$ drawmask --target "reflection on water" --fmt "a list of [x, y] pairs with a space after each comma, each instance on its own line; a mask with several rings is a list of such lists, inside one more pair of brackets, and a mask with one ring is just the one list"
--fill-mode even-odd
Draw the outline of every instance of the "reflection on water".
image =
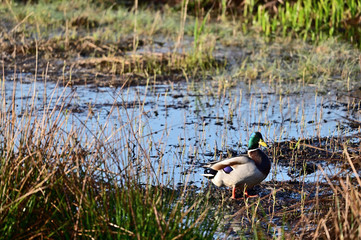
[[[67, 119], [64, 130], [70, 129], [72, 125], [87, 126], [88, 138], [101, 133], [105, 136], [114, 136], [119, 134], [123, 144], [142, 144], [149, 153], [154, 168], [161, 176], [160, 181], [176, 184], [186, 181], [200, 185], [204, 180], [199, 174], [202, 170], [199, 165], [219, 158], [214, 153], [218, 150], [231, 150], [237, 153], [245, 152], [249, 135], [254, 131], [261, 131], [270, 146], [273, 142], [293, 139], [345, 135], [349, 134], [354, 130], [344, 123], [344, 117], [360, 119], [360, 111], [355, 99], [331, 92], [327, 94], [317, 94], [314, 87], [291, 86], [287, 89], [255, 81], [251, 85], [241, 82], [229, 89], [221, 90], [210, 81], [190, 84], [184, 83], [164, 85], [128, 87], [123, 89], [118, 88], [87, 86], [75, 86], [65, 88], [54, 83], [35, 82], [27, 81], [25, 74], [22, 83], [14, 85], [13, 81], [7, 81], [3, 84], [2, 95], [10, 102], [15, 87], [18, 116], [22, 114], [24, 104], [34, 101], [39, 115], [50, 106], [50, 109], [56, 109], [59, 104], [56, 99], [64, 95], [67, 102], [63, 111]], [[291, 180], [285, 169], [280, 166], [266, 179]], [[131, 129], [137, 133], [138, 140], [128, 133]], [[317, 171], [308, 178], [316, 179], [321, 172]]]

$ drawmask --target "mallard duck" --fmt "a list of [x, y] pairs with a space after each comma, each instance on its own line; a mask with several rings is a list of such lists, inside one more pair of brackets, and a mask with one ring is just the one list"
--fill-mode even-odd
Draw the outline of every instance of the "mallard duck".
[[236, 199], [235, 194], [236, 187], [242, 187], [247, 198], [248, 197], [252, 197], [247, 192], [247, 188], [251, 188], [264, 180], [270, 172], [271, 162], [265, 153], [264, 153], [259, 149], [259, 145], [267, 147], [260, 132], [254, 132], [249, 139], [248, 154], [236, 157], [214, 162], [204, 165], [205, 171], [202, 175], [210, 179], [217, 187], [224, 186], [232, 187], [232, 199]]

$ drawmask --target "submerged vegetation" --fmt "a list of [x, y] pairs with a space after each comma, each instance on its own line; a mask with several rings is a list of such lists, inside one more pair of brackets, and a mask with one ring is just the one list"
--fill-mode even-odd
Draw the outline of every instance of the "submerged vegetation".
[[[2, 74], [1, 81], [0, 146], [0, 234], [3, 239], [62, 238], [119, 239], [208, 239], [230, 237], [253, 237], [259, 239], [318, 239], [360, 239], [361, 233], [360, 131], [360, 113], [361, 41], [360, 37], [361, 3], [353, 0], [293, 1], [222, 0], [126, 1], [40, 1], [4, 1], [0, 4], [1, 24], [0, 41]], [[82, 109], [71, 108], [69, 102], [77, 98], [75, 84], [97, 86], [110, 86], [117, 90], [132, 85], [152, 86], [158, 83], [169, 83], [172, 89], [178, 81], [188, 82], [191, 89], [195, 81], [204, 82], [205, 90], [196, 89], [194, 95], [208, 95], [222, 102], [230, 89], [242, 81], [252, 84], [257, 81], [270, 85], [280, 97], [279, 106], [287, 103], [281, 99], [291, 93], [295, 95], [300, 93], [288, 89], [287, 84], [298, 87], [310, 84], [316, 88], [316, 94], [334, 94], [331, 90], [340, 90], [339, 98], [348, 95], [352, 100], [340, 103], [325, 103], [333, 107], [341, 105], [348, 114], [344, 117], [355, 130], [350, 134], [334, 136], [332, 128], [328, 137], [318, 135], [313, 138], [281, 141], [282, 131], [274, 138], [268, 153], [274, 164], [274, 173], [283, 164], [296, 176], [290, 181], [269, 181], [263, 184], [259, 198], [231, 202], [222, 191], [209, 186], [195, 187], [184, 176], [182, 185], [177, 187], [171, 174], [167, 180], [159, 180], [165, 154], [163, 141], [144, 134], [145, 124], [142, 117], [151, 114], [158, 116], [160, 110], [144, 111], [145, 100], [135, 97], [132, 102], [114, 100], [108, 115], [119, 114], [116, 125], [110, 117], [103, 123], [98, 118], [95, 126], [89, 126], [88, 120], [96, 118], [90, 101], [86, 107], [86, 120], [73, 121], [73, 113]], [[18, 98], [15, 86], [30, 79], [34, 82], [53, 82], [71, 89], [73, 94], [62, 93], [58, 98], [58, 87], [50, 94], [36, 91], [36, 87]], [[325, 164], [337, 164], [340, 170], [331, 176], [324, 174], [326, 181], [309, 183], [304, 176], [317, 170], [323, 173]], [[231, 109], [242, 97], [242, 90], [241, 97], [227, 106], [229, 115], [222, 120], [229, 123], [239, 109]], [[189, 161], [196, 166], [201, 164], [197, 147]], [[14, 82], [14, 93], [7, 94], [4, 83], [10, 80]], [[270, 131], [273, 125], [269, 122], [257, 122], [257, 127], [264, 126]], [[211, 107], [210, 103], [203, 103], [198, 99], [199, 109]], [[188, 145], [187, 140], [179, 137], [179, 146]], [[120, 115], [130, 104], [133, 111], [126, 110], [126, 117]], [[168, 126], [164, 126], [162, 137], [168, 136]], [[327, 114], [315, 112], [315, 120], [319, 126], [318, 115]], [[218, 137], [226, 142], [227, 132]], [[262, 108], [273, 109], [267, 102]], [[39, 95], [44, 95], [44, 102], [39, 102]], [[248, 133], [250, 126], [240, 126]], [[221, 157], [215, 148], [214, 158]]]

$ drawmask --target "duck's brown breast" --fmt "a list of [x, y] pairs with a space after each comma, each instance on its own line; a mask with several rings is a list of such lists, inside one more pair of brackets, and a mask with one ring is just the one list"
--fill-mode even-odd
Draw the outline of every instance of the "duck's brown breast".
[[255, 161], [257, 167], [263, 174], [267, 176], [269, 174], [271, 167], [271, 163], [269, 159], [266, 154], [261, 151], [260, 149], [256, 149], [248, 152], [249, 157], [254, 161]]

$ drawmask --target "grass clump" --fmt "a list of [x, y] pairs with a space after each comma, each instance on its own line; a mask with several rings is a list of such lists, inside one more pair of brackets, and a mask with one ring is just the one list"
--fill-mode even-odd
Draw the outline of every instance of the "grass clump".
[[290, 37], [294, 37], [315, 42], [321, 41], [333, 36], [340, 36], [350, 42], [360, 47], [361, 39], [361, 34], [359, 27], [361, 12], [361, 5], [359, 1], [353, 0], [341, 1], [343, 0], [325, 0], [321, 1], [313, 0], [300, 0], [294, 1], [290, 0], [282, 1], [274, 1], [252, 0], [248, 1], [236, 0], [229, 1], [219, 0], [200, 0], [189, 3], [189, 12], [195, 15], [200, 15], [205, 12], [209, 11], [216, 18], [224, 22], [227, 21], [228, 15], [240, 22], [239, 28], [246, 33], [254, 31], [261, 32], [268, 38], [272, 38], [275, 36]]
[[301, 41], [289, 41], [288, 44], [284, 44], [284, 40], [276, 40], [272, 43], [267, 43], [263, 41], [251, 42], [246, 40], [240, 43], [241, 47], [253, 52], [245, 57], [233, 71], [233, 77], [239, 79], [240, 77], [250, 81], [260, 79], [282, 87], [291, 82], [297, 83], [301, 86], [308, 84], [316, 84], [320, 92], [329, 91], [327, 83], [334, 87], [346, 90], [351, 89], [358, 84], [356, 80], [360, 77], [360, 66], [359, 52], [354, 50], [351, 45], [340, 43], [331, 39], [315, 45], [311, 45]]
[[[92, 132], [86, 127], [81, 127], [70, 120], [68, 106], [71, 96], [62, 93], [59, 98], [55, 97], [57, 89], [51, 94], [52, 100], [37, 103], [36, 90], [32, 99], [15, 101], [16, 97], [8, 99], [3, 88], [1, 101], [3, 108], [0, 116], [1, 128], [0, 135], [1, 141], [0, 156], [0, 232], [2, 237], [7, 239], [54, 238], [145, 239], [163, 239], [176, 238], [189, 239], [200, 238], [211, 239], [218, 225], [215, 219], [217, 210], [208, 203], [208, 198], [201, 195], [189, 195], [185, 188], [181, 190], [166, 187], [151, 181], [156, 176], [155, 172], [143, 170], [148, 168], [147, 161], [149, 157], [145, 151], [135, 159], [131, 155], [134, 149], [128, 149], [128, 145], [123, 145], [122, 139], [131, 139], [125, 125], [120, 127], [123, 136], [106, 137], [101, 128]], [[108, 167], [110, 160], [113, 164], [111, 168], [119, 168], [115, 173]], [[140, 141], [137, 148], [142, 148]], [[134, 139], [140, 136], [132, 135]], [[55, 102], [56, 107], [50, 105]], [[16, 115], [20, 111], [22, 115]]]
[[355, 21], [357, 22], [361, 11], [361, 4], [357, 1], [352, 0], [346, 1], [332, 0], [320, 1], [309, 0], [305, 1], [287, 1], [272, 8], [260, 5], [257, 8], [257, 15], [255, 16], [256, 24], [261, 27], [266, 36], [270, 36], [272, 34], [277, 34], [281, 32], [282, 36], [287, 36], [291, 33], [306, 40], [323, 40], [328, 37], [340, 35], [351, 42], [359, 46], [360, 46], [360, 32]]
[[320, 236], [329, 239], [336, 237], [336, 239], [359, 239], [361, 236], [360, 226], [361, 228], [361, 214], [360, 210], [361, 196], [360, 188], [361, 184], [359, 173], [356, 169], [360, 161], [360, 157], [349, 153], [349, 150], [344, 146], [344, 156], [347, 161], [348, 166], [352, 171], [352, 177], [340, 178], [337, 184], [333, 183], [329, 178], [328, 181], [333, 192], [333, 199], [329, 201], [332, 203], [328, 211], [324, 212], [323, 216], [318, 218], [318, 225], [314, 236]]

